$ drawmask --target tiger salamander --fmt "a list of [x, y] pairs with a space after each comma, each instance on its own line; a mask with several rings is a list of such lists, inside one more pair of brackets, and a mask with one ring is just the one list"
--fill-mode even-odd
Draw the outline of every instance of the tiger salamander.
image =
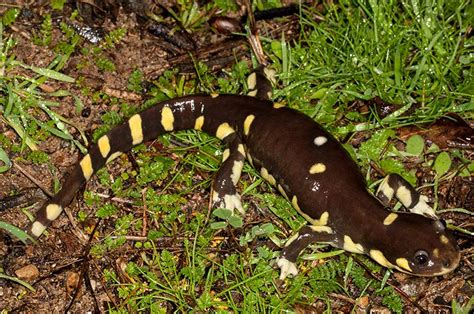
[[[407, 182], [397, 175], [389, 175], [380, 186], [377, 198], [367, 190], [365, 182], [356, 164], [337, 140], [310, 118], [302, 113], [269, 101], [269, 87], [254, 80], [263, 73], [257, 71], [249, 81], [254, 89], [251, 94], [258, 97], [231, 95], [196, 95], [182, 97], [162, 102], [140, 113], [134, 115], [102, 137], [93, 145], [67, 178], [61, 190], [37, 212], [36, 220], [26, 229], [36, 239], [61, 213], [70, 203], [78, 190], [99, 169], [136, 145], [154, 139], [159, 135], [174, 131], [190, 129], [202, 131], [215, 136], [224, 142], [228, 148], [224, 150], [222, 164], [216, 175], [211, 187], [211, 201], [214, 207], [220, 207], [244, 213], [236, 187], [246, 158], [260, 172], [261, 176], [280, 192], [309, 223], [288, 240], [277, 263], [281, 270], [281, 278], [297, 274], [296, 260], [301, 251], [308, 245], [315, 242], [325, 242], [350, 252], [367, 254], [381, 265], [414, 275], [427, 276], [441, 275], [453, 270], [459, 263], [460, 253], [455, 240], [443, 223], [426, 203], [426, 199], [418, 194]], [[391, 212], [378, 200], [388, 201], [395, 196], [410, 212]]]

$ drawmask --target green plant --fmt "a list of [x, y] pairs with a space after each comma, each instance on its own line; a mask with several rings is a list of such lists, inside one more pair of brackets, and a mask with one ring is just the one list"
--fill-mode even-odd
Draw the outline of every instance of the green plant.
[[51, 0], [51, 7], [55, 10], [62, 11], [65, 3], [66, 3], [66, 0]]
[[52, 19], [50, 14], [46, 14], [44, 18], [40, 28], [39, 34], [35, 35], [33, 39], [33, 42], [37, 45], [46, 46], [50, 44], [52, 39], [52, 30], [53, 28], [52, 23]]

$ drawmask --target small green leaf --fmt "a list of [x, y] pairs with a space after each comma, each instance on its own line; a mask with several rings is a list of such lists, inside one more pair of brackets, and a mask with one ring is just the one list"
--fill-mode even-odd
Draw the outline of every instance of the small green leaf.
[[96, 211], [96, 217], [101, 218], [106, 218], [110, 217], [118, 211], [117, 207], [112, 204], [106, 204], [104, 205]]
[[4, 172], [11, 168], [12, 164], [8, 156], [4, 150], [0, 147], [0, 173]]
[[197, 305], [201, 310], [205, 310], [209, 308], [214, 304], [213, 299], [210, 293], [206, 291], [204, 291], [201, 296], [197, 299]]
[[405, 171], [405, 170], [404, 166], [402, 162], [396, 159], [392, 158], [383, 158], [379, 163], [380, 166], [385, 173], [397, 173], [399, 174]]
[[450, 169], [452, 161], [448, 153], [446, 152], [441, 152], [437, 157], [434, 163], [433, 169], [437, 172], [438, 177], [440, 177], [443, 175]]
[[210, 224], [210, 228], [213, 229], [222, 229], [227, 227], [227, 222], [221, 221], [219, 222], [214, 222]]
[[213, 211], [213, 215], [221, 219], [226, 219], [232, 216], [232, 211], [228, 209], [222, 208], [218, 208]]
[[312, 94], [310, 98], [313, 99], [319, 99], [323, 98], [326, 94], [328, 90], [328, 88], [321, 88], [319, 89], [315, 92]]
[[460, 176], [465, 177], [470, 177], [474, 171], [474, 162], [471, 162], [469, 165], [460, 172]]
[[440, 148], [434, 143], [432, 143], [429, 148], [428, 147], [427, 153], [436, 153], [440, 152]]
[[241, 217], [237, 216], [232, 216], [227, 219], [227, 220], [230, 225], [234, 228], [238, 228], [242, 227], [243, 223], [243, 221]]
[[67, 1], [65, 0], [52, 0], [51, 3], [51, 7], [55, 10], [57, 10], [62, 11], [65, 3]]
[[404, 164], [400, 161], [396, 159], [390, 158], [386, 158], [381, 160], [379, 164], [382, 169], [385, 173], [395, 173], [400, 175], [401, 176], [411, 184], [416, 186], [416, 177], [414, 172], [407, 171], [404, 166]]
[[251, 231], [253, 236], [255, 237], [257, 236], [266, 235], [273, 232], [274, 230], [273, 225], [266, 223], [266, 224], [255, 226], [253, 227]]
[[363, 143], [361, 145], [358, 151], [360, 158], [367, 158], [371, 160], [376, 162], [380, 159], [381, 155], [385, 148], [389, 139], [395, 135], [394, 131], [390, 129], [384, 129], [374, 133], [370, 139]]
[[423, 153], [424, 145], [424, 140], [422, 136], [418, 135], [413, 135], [407, 140], [405, 149], [407, 153], [417, 156], [418, 156]]
[[275, 226], [274, 228], [273, 224], [269, 223], [266, 223], [260, 226], [260, 227], [265, 234], [270, 234], [274, 232], [275, 230]]
[[275, 40], [271, 42], [271, 48], [273, 52], [277, 57], [281, 59], [282, 57], [282, 45], [280, 41], [277, 41]]

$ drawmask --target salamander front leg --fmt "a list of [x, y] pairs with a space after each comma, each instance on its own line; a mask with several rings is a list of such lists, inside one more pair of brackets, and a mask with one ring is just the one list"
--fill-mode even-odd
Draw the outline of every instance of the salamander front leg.
[[241, 202], [240, 196], [237, 192], [236, 186], [240, 178], [245, 158], [245, 152], [244, 147], [240, 140], [236, 138], [230, 144], [223, 154], [223, 162], [215, 177], [212, 185], [211, 196], [212, 207], [217, 208], [225, 208], [231, 210], [237, 209], [241, 214], [245, 214]]
[[335, 236], [327, 227], [311, 226], [305, 225], [297, 233], [288, 239], [281, 253], [281, 255], [277, 262], [277, 264], [281, 271], [280, 276], [281, 281], [289, 275], [296, 276], [298, 272], [296, 264], [297, 258], [301, 252], [303, 250], [309, 245], [316, 242], [328, 242], [330, 243], [335, 241]]
[[407, 181], [397, 174], [387, 175], [380, 185], [377, 192], [377, 196], [383, 203], [388, 204], [394, 196], [396, 197], [406, 209], [413, 213], [419, 214], [437, 219], [437, 217], [432, 207], [427, 204], [428, 198], [424, 195], [420, 195]]

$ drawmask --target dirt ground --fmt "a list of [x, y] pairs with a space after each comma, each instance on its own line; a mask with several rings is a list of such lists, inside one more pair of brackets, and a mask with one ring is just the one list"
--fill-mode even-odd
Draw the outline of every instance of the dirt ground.
[[[0, 245], [1, 267], [5, 274], [22, 277], [34, 285], [36, 292], [32, 293], [19, 285], [0, 279], [0, 309], [7, 309], [12, 313], [55, 313], [64, 312], [76, 292], [75, 300], [69, 311], [75, 313], [94, 311], [94, 300], [89, 290], [93, 290], [102, 312], [115, 296], [107, 288], [102, 278], [102, 269], [106, 267], [119, 267], [116, 262], [121, 259], [125, 260], [131, 256], [133, 247], [124, 246], [121, 250], [99, 260], [92, 260], [84, 264], [83, 255], [85, 246], [70, 229], [68, 219], [64, 215], [53, 224], [48, 237], [42, 237], [37, 245], [21, 245], [0, 234]], [[196, 54], [195, 58], [206, 61], [216, 71], [233, 63], [238, 58], [249, 58], [249, 49], [245, 41], [211, 31], [209, 27], [199, 30], [189, 38], [161, 39], [146, 30], [147, 25], [140, 16], [142, 7], [134, 8], [113, 7], [113, 15], [104, 17], [89, 8], [83, 12], [85, 19], [107, 32], [121, 26], [128, 30], [120, 44], [106, 55], [117, 65], [114, 72], [101, 71], [95, 66], [88, 66], [78, 70], [77, 64], [88, 58], [82, 54], [73, 54], [62, 71], [72, 77], [84, 77], [82, 85], [94, 90], [102, 90], [110, 95], [128, 99], [131, 104], [139, 104], [142, 100], [141, 95], [127, 92], [128, 77], [136, 69], [141, 69], [146, 80], [152, 80], [170, 68], [179, 67], [181, 72], [191, 72], [194, 66], [187, 50], [191, 48]], [[45, 67], [53, 61], [55, 54], [46, 46], [41, 47], [32, 43], [32, 39], [37, 32], [43, 16], [52, 11], [40, 1], [33, 5], [25, 6], [14, 26], [4, 30], [4, 37], [12, 35], [18, 42], [12, 53], [19, 60], [26, 64]], [[436, 279], [412, 281], [403, 275], [399, 275], [408, 293], [410, 289], [425, 290], [424, 304], [445, 302], [438, 292], [442, 288], [447, 300], [455, 296], [462, 299], [472, 295], [473, 289], [466, 284], [466, 280], [472, 280], [472, 260], [464, 260], [461, 267], [451, 275]], [[42, 174], [50, 172], [47, 165], [36, 165], [19, 159], [18, 166], [0, 175], [0, 200], [14, 193], [27, 193], [27, 199], [44, 199], [37, 187], [24, 173], [28, 173], [51, 192], [53, 178]], [[73, 97], [65, 97], [57, 111], [81, 129], [86, 130], [88, 135], [101, 124], [100, 116], [111, 106], [83, 95], [80, 90], [57, 81], [49, 81], [43, 88], [50, 90], [68, 89], [80, 98], [84, 106], [83, 114], [77, 114]], [[69, 143], [54, 137], [39, 143], [40, 150], [48, 153], [60, 178], [70, 170], [80, 157], [79, 152], [72, 149]], [[440, 187], [440, 203], [445, 207], [464, 207], [473, 193], [472, 180], [466, 178]], [[0, 211], [0, 220], [20, 226], [28, 224], [25, 215], [16, 208], [12, 210]], [[284, 28], [289, 36], [296, 36], [296, 23], [291, 20], [284, 25], [267, 24], [267, 32]], [[77, 288], [77, 282], [82, 269], [87, 266], [92, 287]], [[0, 119], [0, 132], [14, 142], [18, 142], [17, 134]], [[473, 256], [474, 250], [468, 239], [459, 239], [463, 256]], [[67, 17], [74, 7], [70, 6], [60, 15], [53, 12], [53, 22], [68, 21]], [[206, 202], [202, 195], [189, 195], [190, 199]], [[52, 42], [57, 41], [60, 35], [57, 29], [53, 32]], [[83, 200], [76, 200], [70, 207], [74, 209]], [[96, 183], [94, 178], [87, 187], [93, 189]], [[71, 130], [73, 136], [79, 138], [77, 131]], [[443, 218], [455, 218], [452, 214]], [[19, 155], [13, 152], [12, 159]], [[311, 311], [303, 308], [300, 312]], [[138, 2], [129, 1], [130, 5]]]

